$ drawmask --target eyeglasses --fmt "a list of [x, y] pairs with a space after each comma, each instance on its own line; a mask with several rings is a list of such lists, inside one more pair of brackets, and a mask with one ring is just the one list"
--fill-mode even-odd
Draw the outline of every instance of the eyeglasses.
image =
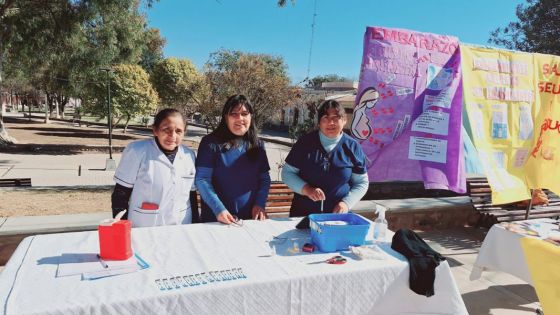
[[325, 115], [320, 118], [321, 122], [326, 122], [324, 123], [332, 122], [336, 123], [343, 119], [344, 118], [340, 115], [333, 115], [329, 116]]
[[249, 117], [251, 114], [250, 112], [246, 111], [242, 112], [230, 112], [228, 115], [233, 118], [241, 118], [239, 117], [245, 118]]

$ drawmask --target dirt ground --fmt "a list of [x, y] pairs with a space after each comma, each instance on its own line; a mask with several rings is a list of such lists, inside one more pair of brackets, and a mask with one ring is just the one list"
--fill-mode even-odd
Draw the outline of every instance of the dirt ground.
[[[82, 123], [82, 127], [73, 126], [69, 123], [52, 121], [48, 124], [43, 123], [41, 119], [31, 119], [30, 121], [26, 118], [21, 118], [5, 117], [4, 121], [9, 132], [9, 134], [17, 140], [19, 144], [51, 144], [74, 145], [96, 145], [94, 146], [108, 145], [108, 133], [106, 128], [93, 126], [87, 127]], [[113, 146], [126, 146], [130, 141], [147, 138], [147, 136], [139, 135], [131, 129], [128, 134], [123, 133], [121, 128], [113, 130], [112, 143]]]
[[10, 201], [7, 203], [0, 203], [0, 217], [21, 216], [49, 215], [102, 212], [111, 210], [111, 194], [112, 190], [100, 189], [90, 190], [30, 190], [2, 191], [2, 199]]
[[[19, 216], [50, 215], [76, 213], [101, 212], [110, 210], [110, 200], [111, 190], [102, 189], [94, 190], [0, 190], [3, 200], [10, 201], [0, 203], [0, 217]], [[41, 119], [34, 119], [5, 117], [4, 121], [10, 134], [18, 141], [18, 145], [30, 145], [34, 146], [49, 145], [58, 145], [48, 150], [48, 154], [58, 154], [54, 150], [67, 151], [66, 146], [81, 145], [106, 146], [108, 142], [106, 129], [102, 127], [87, 127], [82, 124], [82, 128], [69, 123], [53, 121], [45, 125]], [[151, 137], [150, 133], [145, 135], [138, 131], [129, 129], [129, 133], [124, 134], [121, 129], [114, 129], [113, 142], [113, 147], [123, 147], [132, 141]], [[98, 153], [97, 149], [81, 150], [78, 154]], [[185, 140], [184, 144], [193, 147], [194, 143]]]

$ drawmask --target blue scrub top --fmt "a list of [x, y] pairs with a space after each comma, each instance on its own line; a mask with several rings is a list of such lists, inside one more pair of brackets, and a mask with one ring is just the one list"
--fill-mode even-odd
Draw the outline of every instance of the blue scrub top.
[[[205, 167], [213, 169], [212, 178], [212, 185], [217, 195], [222, 203], [231, 214], [243, 219], [250, 219], [252, 208], [256, 200], [262, 199], [266, 201], [268, 193], [268, 189], [265, 190], [265, 196], [257, 196], [260, 188], [260, 180], [261, 174], [269, 171], [270, 169], [264, 146], [262, 142], [257, 149], [257, 153], [253, 160], [248, 156], [247, 151], [248, 143], [242, 141], [238, 146], [229, 147], [229, 143], [223, 143], [215, 136], [211, 134], [202, 138], [198, 151], [196, 161], [196, 168]], [[216, 216], [203, 199], [202, 201], [201, 210], [201, 222], [216, 222]]]
[[[320, 141], [319, 135], [319, 131], [313, 131], [299, 139], [293, 147], [286, 159], [287, 163], [299, 169], [299, 175], [302, 180], [314, 187], [322, 189], [326, 197], [323, 206], [325, 212], [331, 212], [335, 205], [343, 199], [348, 193], [350, 189], [350, 181], [352, 173], [361, 174], [366, 173], [366, 157], [359, 143], [345, 133], [330, 153], [327, 153]], [[307, 197], [296, 193], [294, 197], [290, 211], [290, 216], [303, 216], [313, 213], [319, 213], [321, 203], [313, 201]]]

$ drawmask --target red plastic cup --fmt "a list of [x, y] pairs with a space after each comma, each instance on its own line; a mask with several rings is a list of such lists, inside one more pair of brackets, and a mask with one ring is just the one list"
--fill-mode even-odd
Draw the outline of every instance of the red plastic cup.
[[101, 224], [98, 229], [100, 249], [100, 255], [102, 259], [111, 260], [126, 260], [132, 256], [131, 241], [131, 222], [128, 220], [120, 220], [107, 225]]

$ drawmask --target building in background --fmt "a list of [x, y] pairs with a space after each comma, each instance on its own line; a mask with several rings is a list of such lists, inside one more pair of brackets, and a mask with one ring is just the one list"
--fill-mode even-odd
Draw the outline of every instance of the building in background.
[[278, 113], [277, 117], [273, 117], [270, 125], [283, 129], [287, 129], [291, 126], [302, 124], [310, 115], [312, 111], [316, 111], [316, 107], [321, 104], [324, 100], [328, 100], [333, 99], [338, 101], [345, 109], [347, 116], [347, 129], [351, 121], [358, 83], [354, 81], [342, 81], [340, 82], [323, 82], [321, 88], [301, 88], [300, 92], [295, 102], [285, 107]]

